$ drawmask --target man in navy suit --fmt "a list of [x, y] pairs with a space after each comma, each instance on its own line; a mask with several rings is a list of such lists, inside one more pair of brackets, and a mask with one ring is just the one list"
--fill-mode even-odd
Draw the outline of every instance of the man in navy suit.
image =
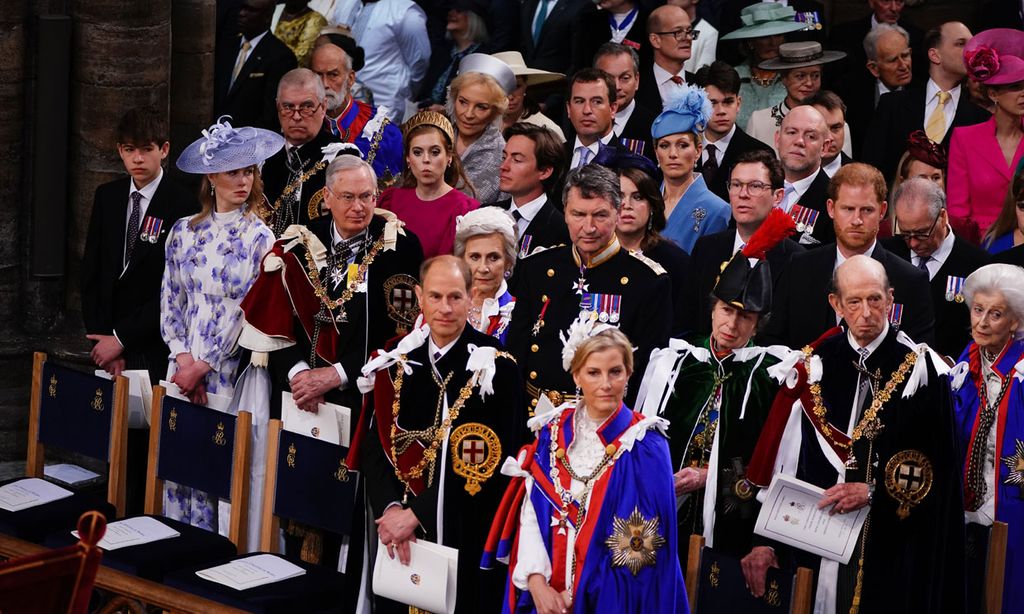
[[[198, 210], [197, 198], [164, 175], [161, 164], [169, 152], [166, 122], [153, 107], [129, 110], [121, 119], [116, 132], [117, 150], [130, 176], [101, 185], [97, 188], [87, 236], [81, 271], [81, 302], [87, 338], [94, 343], [90, 356], [96, 366], [116, 376], [126, 369], [147, 369], [154, 384], [167, 375], [169, 350], [160, 334], [160, 293], [165, 261], [164, 246], [168, 232], [175, 221]], [[141, 511], [146, 461], [146, 431], [131, 430], [128, 443], [128, 512]]]
[[244, 0], [239, 9], [236, 30], [242, 37], [227, 36], [218, 41], [215, 61], [214, 116], [231, 115], [233, 126], [255, 126], [277, 131], [279, 127], [275, 102], [276, 87], [282, 75], [298, 66], [293, 52], [269, 30], [275, 4], [274, 0]]

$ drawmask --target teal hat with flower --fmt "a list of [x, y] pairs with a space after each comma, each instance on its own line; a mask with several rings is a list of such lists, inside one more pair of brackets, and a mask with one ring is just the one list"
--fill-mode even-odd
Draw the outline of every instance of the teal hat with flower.
[[704, 90], [695, 86], [689, 85], [670, 94], [665, 103], [664, 110], [654, 121], [651, 128], [652, 138], [657, 139], [671, 134], [692, 133], [703, 133], [712, 112], [712, 107]]
[[741, 10], [740, 19], [744, 25], [740, 28], [720, 37], [720, 40], [733, 40], [757, 38], [794, 32], [806, 29], [808, 24], [796, 20], [796, 12], [791, 6], [784, 6], [776, 2], [759, 2], [746, 7]]

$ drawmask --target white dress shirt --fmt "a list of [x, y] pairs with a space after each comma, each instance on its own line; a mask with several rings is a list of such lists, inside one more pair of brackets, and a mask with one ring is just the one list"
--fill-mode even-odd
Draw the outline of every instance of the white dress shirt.
[[[950, 98], [946, 103], [943, 112], [945, 124], [943, 131], [944, 136], [952, 125], [960, 98], [961, 87], [958, 83], [956, 86], [948, 91]], [[926, 86], [925, 96], [926, 104], [924, 114], [924, 121], [926, 125], [933, 112], [938, 108], [940, 88], [932, 79], [928, 79]]]
[[518, 211], [521, 217], [517, 222], [517, 239], [521, 240], [525, 233], [529, 225], [547, 200], [547, 195], [542, 192], [540, 196], [535, 199], [520, 205], [516, 203], [514, 197], [512, 200], [512, 206], [509, 211]]
[[[836, 260], [834, 265], [833, 272], [842, 264], [848, 259], [843, 255], [837, 243], [836, 250]], [[875, 248], [877, 244], [877, 239], [871, 245], [862, 255], [869, 257], [871, 257]]]
[[[716, 141], [712, 141], [708, 140], [701, 154], [701, 162], [702, 166], [708, 160], [709, 156], [707, 145], [714, 145], [716, 162], [720, 169], [725, 151], [727, 150], [732, 139], [736, 131], [735, 123], [726, 135]], [[709, 134], [705, 132], [705, 138], [709, 138]]]
[[[861, 380], [862, 374], [858, 374], [858, 383], [855, 392], [848, 427], [845, 431], [847, 435], [852, 435], [854, 429], [860, 418], [861, 409], [864, 405], [864, 400], [861, 394]], [[865, 362], [881, 344], [884, 340], [889, 330], [889, 324], [887, 319], [881, 333], [866, 346], [863, 348], [868, 351], [864, 358]], [[853, 337], [849, 330], [847, 333], [847, 340], [851, 347], [858, 356], [861, 354], [859, 344]], [[867, 394], [871, 393], [869, 388]]]
[[[955, 241], [955, 237], [951, 229], [947, 225], [947, 234], [925, 265], [928, 271], [929, 279], [933, 279], [951, 253]], [[912, 262], [915, 267], [919, 267], [921, 259], [917, 254], [912, 252]]]
[[786, 213], [790, 213], [793, 205], [798, 203], [802, 196], [807, 190], [816, 177], [820, 169], [819, 167], [807, 177], [794, 182], [784, 181], [784, 185], [785, 191], [783, 201], [780, 205]]
[[841, 152], [839, 156], [838, 154], [832, 161], [827, 164], [823, 165], [822, 168], [828, 176], [830, 178], [834, 176], [837, 171], [841, 168], [842, 164], [842, 156]]
[[[663, 106], [671, 93], [686, 87], [685, 69], [676, 74], [670, 73], [655, 62], [653, 65], [653, 74], [656, 81]], [[682, 84], [676, 84], [671, 80], [676, 76], [684, 80]]]
[[[599, 143], [607, 145], [615, 135], [613, 130], [597, 141], [596, 141], [585, 147], [590, 150], [590, 154], [587, 160], [588, 162], [592, 161], [599, 151]], [[573, 154], [569, 168], [576, 169], [580, 159], [580, 153], [579, 148], [584, 146], [576, 135], [574, 140], [573, 149]]]
[[[141, 193], [139, 219], [139, 228], [140, 232], [142, 228], [142, 223], [145, 218], [150, 203], [163, 177], [163, 172], [161, 167], [155, 179], [139, 190], [135, 184], [134, 179], [130, 182], [129, 197], [127, 201], [125, 220], [125, 234], [127, 234], [128, 223], [131, 216], [132, 204], [130, 195], [136, 191]], [[165, 220], [168, 226], [178, 220]]]
[[624, 128], [636, 107], [635, 97], [630, 103], [623, 108], [617, 111], [613, 119], [613, 133], [616, 135], [621, 135]]

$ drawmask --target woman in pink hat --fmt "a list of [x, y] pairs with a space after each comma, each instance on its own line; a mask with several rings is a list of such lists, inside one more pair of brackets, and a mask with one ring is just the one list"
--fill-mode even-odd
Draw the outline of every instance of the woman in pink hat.
[[964, 61], [970, 78], [984, 85], [995, 109], [993, 116], [989, 121], [977, 125], [955, 128], [951, 141], [947, 184], [948, 210], [953, 219], [974, 219], [983, 236], [999, 214], [1015, 169], [1024, 155], [1024, 58], [1024, 31], [1001, 28], [984, 31], [977, 35], [964, 47]]

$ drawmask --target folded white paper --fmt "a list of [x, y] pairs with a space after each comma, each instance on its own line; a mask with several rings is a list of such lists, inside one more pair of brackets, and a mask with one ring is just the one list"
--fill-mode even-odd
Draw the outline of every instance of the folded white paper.
[[456, 602], [458, 550], [426, 541], [410, 542], [410, 562], [408, 566], [402, 565], [397, 555], [393, 559], [389, 557], [386, 546], [379, 541], [373, 579], [373, 591], [376, 595], [438, 614], [453, 614]]
[[[231, 400], [231, 396], [207, 392], [207, 402], [206, 407], [227, 413]], [[160, 383], [166, 390], [167, 396], [181, 400], [188, 401], [190, 400], [184, 395], [176, 384], [161, 379]]]
[[295, 403], [291, 394], [287, 392], [282, 392], [282, 410], [283, 428], [288, 431], [325, 441], [337, 445], [348, 447], [350, 443], [350, 434], [351, 412], [349, 408], [329, 403], [322, 403], [318, 405], [318, 413], [313, 413], [299, 409]]
[[817, 505], [823, 496], [824, 489], [783, 474], [776, 474], [769, 487], [766, 499], [762, 505], [754, 530], [757, 534], [846, 565], [851, 557], [870, 507], [866, 506], [855, 512], [829, 515], [829, 508], [818, 509]]
[[15, 512], [41, 505], [72, 496], [73, 492], [45, 480], [37, 478], [25, 478], [0, 487], [0, 509], [11, 512]]
[[[152, 386], [148, 370], [126, 370], [121, 373], [129, 380], [128, 427], [136, 429], [149, 429], [150, 413], [152, 401]], [[104, 369], [94, 370], [94, 375], [108, 379], [113, 379]]]
[[243, 590], [300, 576], [306, 573], [304, 569], [278, 556], [271, 554], [260, 554], [195, 572], [197, 576], [232, 588], [236, 590]]
[[[97, 545], [101, 548], [108, 551], [178, 537], [181, 533], [156, 519], [144, 516], [129, 518], [107, 524], [105, 535]], [[71, 532], [75, 537], [79, 537], [77, 530]]]
[[59, 464], [48, 465], [44, 467], [44, 474], [48, 477], [70, 485], [76, 485], [100, 477], [100, 474], [91, 471], [77, 465], [63, 463]]

